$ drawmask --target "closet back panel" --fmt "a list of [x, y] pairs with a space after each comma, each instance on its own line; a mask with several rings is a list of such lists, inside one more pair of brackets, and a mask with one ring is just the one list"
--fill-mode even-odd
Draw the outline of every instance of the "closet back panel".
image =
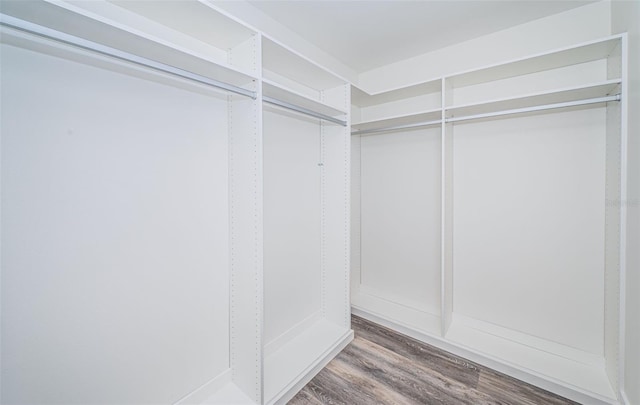
[[267, 345], [299, 323], [321, 310], [321, 233], [320, 158], [320, 128], [317, 121], [278, 110], [266, 109], [263, 116], [264, 128], [264, 284], [265, 293], [264, 340]]
[[227, 117], [225, 98], [200, 88], [199, 93], [41, 54], [2, 44], [2, 353], [3, 403], [173, 403], [221, 373], [229, 367]]
[[440, 311], [440, 241], [441, 145], [440, 128], [425, 129], [360, 137], [361, 159], [361, 290], [395, 302], [438, 315]]
[[603, 355], [604, 293], [602, 285], [604, 277], [605, 147], [606, 122], [604, 108], [599, 108], [456, 125], [453, 132], [455, 156], [454, 163], [454, 312], [598, 355]]

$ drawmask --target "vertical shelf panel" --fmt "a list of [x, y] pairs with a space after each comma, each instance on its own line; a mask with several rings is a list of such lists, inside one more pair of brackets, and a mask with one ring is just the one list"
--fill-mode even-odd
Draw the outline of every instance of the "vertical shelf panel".
[[350, 285], [351, 297], [358, 296], [361, 280], [361, 260], [362, 256], [361, 247], [361, 176], [361, 136], [356, 135], [351, 137], [351, 185], [350, 189], [351, 207], [350, 218], [351, 216], [351, 236]]
[[262, 379], [263, 313], [263, 202], [262, 174], [263, 168], [263, 147], [261, 134], [262, 118], [262, 109], [259, 101], [236, 95], [228, 97], [229, 135], [230, 220], [229, 229], [231, 237], [231, 281], [230, 285], [231, 297], [230, 319], [231, 325], [231, 358], [232, 382], [255, 403], [262, 403], [263, 397]]
[[[453, 124], [445, 124], [445, 111], [443, 108], [442, 113], [442, 124], [441, 128], [442, 140], [442, 189], [441, 193], [442, 203], [441, 219], [442, 245], [441, 253], [442, 279], [442, 324], [441, 333], [445, 336], [452, 322], [454, 292], [453, 289], [453, 219], [454, 209], [453, 205], [454, 155], [453, 144], [454, 146]], [[446, 79], [442, 79], [442, 105], [445, 106], [450, 104], [453, 100], [452, 82]]]
[[[323, 204], [322, 218], [323, 236], [323, 255], [324, 275], [323, 308], [324, 316], [332, 322], [349, 330], [351, 325], [350, 312], [349, 276], [350, 272], [350, 176], [351, 140], [349, 124], [345, 127], [324, 121], [321, 124], [321, 139], [322, 173], [321, 188]], [[334, 88], [323, 90], [321, 97], [325, 102], [342, 107], [342, 111], [349, 111], [350, 85], [343, 84]]]
[[626, 84], [626, 70], [627, 40], [626, 35], [607, 58], [607, 77], [617, 77], [622, 78], [622, 83], [618, 87], [617, 91], [623, 95], [620, 102], [608, 103], [606, 107], [606, 167], [605, 200], [605, 277], [604, 281], [605, 293], [605, 328], [604, 345], [606, 368], [609, 379], [614, 387], [620, 386], [620, 367], [625, 361], [623, 349], [620, 344], [621, 340], [621, 310], [624, 285], [624, 253], [623, 242], [624, 228], [622, 224], [626, 215], [626, 208], [623, 204], [626, 199], [625, 191], [626, 187], [626, 124], [627, 118], [626, 109], [628, 94]]

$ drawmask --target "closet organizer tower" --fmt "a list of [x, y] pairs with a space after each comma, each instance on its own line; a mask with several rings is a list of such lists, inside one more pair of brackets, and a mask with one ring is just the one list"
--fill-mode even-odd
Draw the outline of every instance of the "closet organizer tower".
[[624, 217], [626, 157], [626, 35], [618, 35], [471, 71], [463, 72], [371, 95], [354, 87], [352, 93], [352, 306], [353, 312], [550, 390], [586, 403], [617, 403], [619, 390], [618, 374], [624, 360], [621, 343], [620, 292], [624, 285]]
[[2, 88], [2, 206], [3, 311], [3, 403], [161, 403], [264, 404], [285, 403], [354, 336], [350, 328], [349, 282], [350, 84], [274, 40], [232, 18], [207, 1], [3, 1], [1, 6]]

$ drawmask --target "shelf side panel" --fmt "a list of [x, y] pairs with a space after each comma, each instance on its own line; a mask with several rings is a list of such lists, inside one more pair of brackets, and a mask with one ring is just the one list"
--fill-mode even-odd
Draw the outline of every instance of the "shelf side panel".
[[260, 71], [259, 64], [260, 58], [257, 51], [260, 49], [260, 36], [256, 34], [227, 51], [227, 57], [229, 65], [239, 69], [243, 69], [249, 72], [256, 77], [260, 75]]
[[[323, 308], [325, 317], [332, 322], [349, 330], [351, 324], [350, 315], [350, 219], [351, 197], [350, 193], [351, 181], [350, 175], [351, 159], [351, 143], [350, 126], [343, 127], [326, 122], [321, 122], [321, 137], [322, 177], [321, 181], [322, 205], [322, 214], [323, 298]], [[342, 85], [322, 92], [323, 101], [342, 107], [343, 111], [347, 111], [350, 104], [350, 89], [348, 85]]]
[[350, 181], [349, 176], [351, 136], [344, 127], [323, 124], [322, 146], [324, 150], [322, 162], [323, 177], [322, 182], [323, 206], [322, 212], [323, 240], [322, 244], [323, 250], [323, 308], [325, 317], [336, 324], [346, 327], [350, 327], [349, 279], [349, 271], [350, 255], [349, 251], [350, 237], [350, 197], [349, 193]]
[[447, 124], [442, 126], [442, 167], [443, 175], [441, 180], [442, 184], [441, 237], [441, 242], [443, 245], [441, 251], [442, 315], [442, 333], [445, 335], [452, 322], [454, 296], [453, 283], [453, 246], [454, 242], [453, 231], [454, 205], [453, 207], [454, 153], [453, 147], [454, 141], [453, 124]]
[[350, 288], [352, 297], [357, 295], [361, 280], [361, 185], [361, 137], [356, 135], [351, 137], [351, 237], [351, 261]]
[[261, 403], [263, 394], [262, 384], [263, 308], [263, 227], [262, 151], [263, 145], [260, 131], [262, 118], [262, 113], [259, 101], [233, 95], [229, 97], [228, 109], [229, 123], [230, 211], [231, 215], [229, 227], [231, 238], [231, 357], [232, 379], [236, 386], [257, 403]]
[[605, 275], [604, 279], [605, 305], [605, 333], [604, 340], [607, 371], [613, 387], [617, 386], [618, 378], [619, 337], [620, 285], [620, 214], [622, 201], [620, 191], [621, 159], [621, 129], [620, 125], [621, 111], [621, 102], [616, 102], [607, 104], [606, 164], [605, 197]]

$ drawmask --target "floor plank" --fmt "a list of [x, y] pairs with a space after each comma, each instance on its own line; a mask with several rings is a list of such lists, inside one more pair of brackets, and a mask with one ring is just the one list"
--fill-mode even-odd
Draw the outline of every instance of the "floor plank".
[[460, 404], [481, 405], [507, 404], [512, 405], [568, 405], [576, 403], [536, 387], [410, 338], [354, 315], [351, 322], [355, 333], [355, 339], [288, 403], [292, 405], [317, 405], [321, 404], [340, 405], [422, 405], [427, 404], [456, 405]]

